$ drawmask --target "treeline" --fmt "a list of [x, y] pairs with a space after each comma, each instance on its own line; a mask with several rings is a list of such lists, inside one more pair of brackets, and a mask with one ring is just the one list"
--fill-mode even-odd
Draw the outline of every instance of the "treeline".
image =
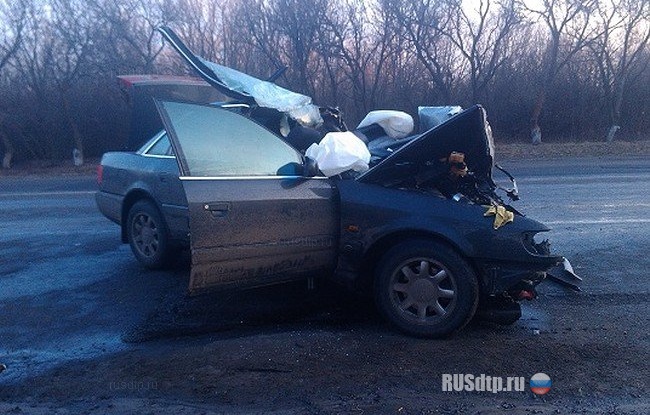
[[356, 123], [371, 109], [400, 109], [414, 114], [418, 105], [433, 105], [481, 103], [487, 107], [497, 140], [539, 141], [543, 140], [634, 140], [647, 138], [650, 131], [650, 2], [644, 0], [176, 0], [0, 0], [0, 125], [0, 151], [5, 169], [16, 159], [68, 158], [76, 148], [79, 156], [95, 156], [123, 145], [128, 128], [127, 109], [116, 85], [116, 75], [134, 73], [191, 73], [154, 29], [164, 24], [174, 29], [195, 52], [203, 57], [263, 78], [285, 65], [289, 68], [278, 83], [313, 97], [318, 104], [341, 107], [349, 124]]

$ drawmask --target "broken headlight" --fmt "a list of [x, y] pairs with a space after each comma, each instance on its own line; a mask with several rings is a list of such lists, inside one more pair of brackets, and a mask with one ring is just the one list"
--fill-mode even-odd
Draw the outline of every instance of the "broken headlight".
[[529, 253], [534, 255], [549, 256], [550, 254], [550, 242], [538, 231], [534, 231], [532, 232], [526, 232], [522, 234], [522, 241], [525, 248]]

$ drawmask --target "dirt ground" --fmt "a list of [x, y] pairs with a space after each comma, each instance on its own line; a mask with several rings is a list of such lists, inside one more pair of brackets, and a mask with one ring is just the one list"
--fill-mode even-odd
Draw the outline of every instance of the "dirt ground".
[[496, 144], [496, 158], [509, 160], [518, 159], [542, 159], [572, 157], [610, 157], [639, 156], [650, 156], [650, 140], [644, 141], [618, 141], [610, 143], [602, 142], [578, 142], [556, 143], [543, 143], [539, 145], [533, 145], [526, 143], [518, 143]]
[[[434, 341], [407, 337], [393, 331], [378, 318], [372, 306], [335, 294], [329, 297], [320, 290], [318, 299], [298, 300], [300, 289], [286, 287], [234, 296], [232, 300], [263, 299], [258, 311], [238, 314], [242, 321], [229, 321], [230, 326], [214, 327], [214, 321], [223, 321], [223, 307], [206, 303], [180, 306], [181, 310], [163, 306], [124, 336], [125, 348], [96, 359], [76, 359], [17, 384], [2, 387], [0, 410], [11, 414], [126, 413], [204, 414], [221, 413], [326, 414], [494, 414], [499, 413], [534, 414], [575, 413], [647, 414], [650, 410], [647, 388], [648, 311], [633, 320], [628, 317], [647, 305], [646, 295], [585, 295], [573, 297], [548, 293], [526, 307], [524, 319], [511, 328], [476, 322], [451, 339]], [[553, 388], [549, 395], [538, 397], [527, 391], [494, 394], [487, 392], [441, 392], [441, 373], [465, 373], [527, 377], [536, 372], [552, 373]], [[269, 299], [281, 297], [294, 303], [290, 309], [270, 305]], [[184, 320], [180, 325], [171, 320]]]

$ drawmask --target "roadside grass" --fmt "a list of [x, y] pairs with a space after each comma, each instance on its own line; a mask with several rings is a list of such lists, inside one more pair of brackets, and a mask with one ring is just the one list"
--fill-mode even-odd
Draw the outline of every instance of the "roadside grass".
[[[578, 158], [583, 157], [619, 158], [624, 157], [650, 157], [650, 139], [641, 141], [616, 141], [612, 143], [600, 142], [585, 142], [545, 143], [534, 145], [527, 143], [496, 143], [496, 160], [539, 159], [546, 159], [570, 157]], [[95, 175], [100, 158], [87, 159], [83, 166], [77, 167], [73, 165], [71, 160], [37, 160], [18, 162], [10, 169], [0, 169], [0, 177], [5, 176], [82, 176]]]
[[82, 176], [95, 175], [100, 159], [98, 158], [86, 159], [85, 165], [79, 166], [74, 166], [72, 160], [34, 160], [18, 162], [13, 165], [11, 169], [4, 169], [0, 168], [0, 178], [3, 176]]
[[603, 142], [574, 142], [552, 143], [543, 143], [538, 145], [534, 145], [527, 143], [496, 143], [496, 158], [509, 160], [516, 159], [544, 159], [570, 157], [600, 157], [605, 158], [612, 157], [646, 157], [650, 156], [650, 140], [642, 141], [616, 141], [611, 143]]

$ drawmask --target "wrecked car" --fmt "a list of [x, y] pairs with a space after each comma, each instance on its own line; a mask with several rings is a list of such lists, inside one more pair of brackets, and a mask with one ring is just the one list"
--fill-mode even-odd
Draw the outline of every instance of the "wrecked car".
[[196, 103], [159, 97], [154, 100], [164, 127], [137, 151], [105, 153], [99, 168], [97, 203], [103, 214], [121, 226], [123, 242], [129, 242], [137, 259], [149, 268], [160, 268], [175, 258], [177, 250], [188, 246], [191, 250], [190, 293], [195, 294], [217, 289], [254, 287], [306, 278], [327, 278], [353, 290], [372, 294], [383, 317], [407, 334], [437, 338], [456, 332], [477, 315], [506, 325], [521, 317], [520, 301], [536, 297], [535, 287], [548, 278], [578, 290], [578, 280], [565, 257], [551, 253], [549, 242], [538, 238], [550, 228], [518, 212], [509, 202], [518, 198], [516, 187], [501, 190], [491, 176], [495, 166], [493, 138], [485, 110], [479, 104], [467, 109], [422, 107], [418, 122], [421, 132], [412, 133], [408, 114], [373, 114], [356, 129], [349, 129], [336, 109], [317, 107], [310, 98], [277, 86], [272, 79], [264, 81], [205, 60], [193, 54], [170, 29], [162, 28], [161, 33], [208, 85], [231, 98], [228, 102]]

